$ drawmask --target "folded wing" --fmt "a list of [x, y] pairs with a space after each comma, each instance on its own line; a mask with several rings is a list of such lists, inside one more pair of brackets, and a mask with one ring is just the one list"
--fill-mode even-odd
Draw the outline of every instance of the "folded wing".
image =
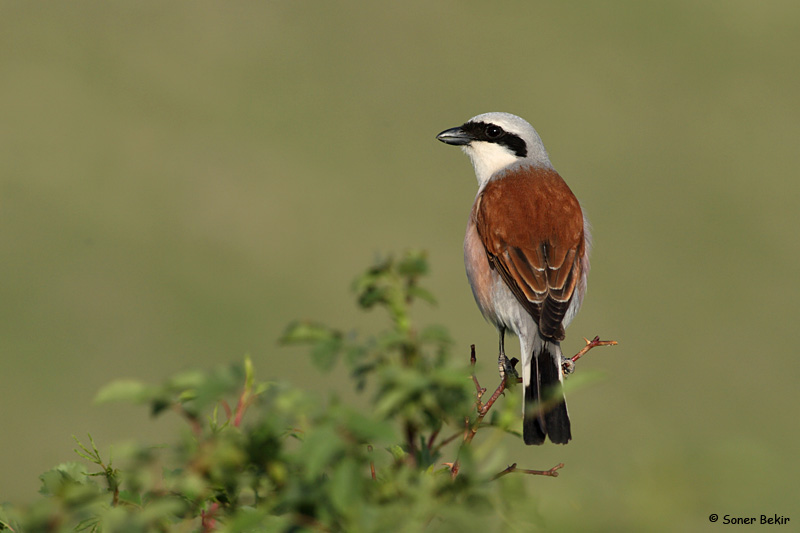
[[543, 337], [558, 340], [564, 339], [563, 320], [580, 280], [584, 250], [583, 217], [579, 203], [563, 180], [554, 170], [537, 167], [520, 167], [490, 180], [479, 196], [474, 213], [477, 229], [485, 248], [490, 265], [498, 271], [506, 284], [523, 307], [533, 316]]

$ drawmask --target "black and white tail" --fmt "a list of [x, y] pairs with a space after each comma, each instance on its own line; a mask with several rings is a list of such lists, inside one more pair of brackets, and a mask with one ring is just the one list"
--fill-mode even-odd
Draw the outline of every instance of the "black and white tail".
[[523, 434], [524, 442], [529, 445], [542, 445], [547, 435], [554, 444], [567, 444], [571, 439], [571, 427], [562, 385], [561, 351], [559, 342], [551, 339], [545, 340], [537, 335], [530, 364], [525, 371], [530, 372], [529, 379], [524, 391]]

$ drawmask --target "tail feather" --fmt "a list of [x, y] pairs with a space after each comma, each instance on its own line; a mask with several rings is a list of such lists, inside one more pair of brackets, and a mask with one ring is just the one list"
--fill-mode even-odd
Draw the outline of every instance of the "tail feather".
[[546, 422], [541, 410], [536, 408], [540, 403], [539, 395], [538, 376], [536, 370], [537, 364], [534, 361], [530, 366], [531, 371], [530, 384], [525, 387], [524, 393], [523, 426], [523, 438], [526, 445], [540, 445], [544, 443], [546, 436]]
[[529, 367], [530, 377], [524, 393], [523, 436], [526, 445], [543, 445], [546, 435], [555, 444], [567, 444], [571, 439], [571, 427], [561, 380], [561, 352], [559, 342], [551, 340], [544, 340], [537, 338]]

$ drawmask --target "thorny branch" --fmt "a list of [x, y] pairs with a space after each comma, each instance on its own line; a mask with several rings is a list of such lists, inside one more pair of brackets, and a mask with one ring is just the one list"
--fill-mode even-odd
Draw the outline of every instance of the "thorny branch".
[[[466, 420], [466, 426], [463, 440], [462, 447], [468, 445], [472, 441], [478, 430], [483, 420], [491, 408], [506, 388], [506, 379], [502, 380], [489, 400], [483, 405], [482, 398], [487, 389], [481, 387], [475, 374], [474, 369], [476, 362], [475, 345], [471, 345], [471, 354], [470, 361], [473, 369], [472, 376], [473, 381], [476, 387], [476, 408], [478, 416], [473, 424], [469, 424], [469, 419]], [[451, 466], [451, 476], [454, 480], [458, 474], [460, 467], [460, 460], [457, 458]]]
[[[506, 379], [502, 379], [495, 391], [486, 403], [482, 403], [483, 397], [488, 389], [481, 387], [474, 370], [477, 360], [475, 350], [475, 345], [471, 345], [470, 361], [473, 371], [471, 376], [476, 389], [476, 407], [477, 417], [471, 424], [467, 418], [464, 431], [462, 447], [469, 445], [475, 436], [483, 420], [498, 398], [502, 395], [506, 388]], [[590, 350], [595, 347], [617, 345], [617, 340], [603, 341], [597, 336], [590, 341], [584, 338], [586, 344], [577, 354], [570, 358], [562, 357], [562, 366], [565, 376], [574, 372], [576, 362]], [[558, 477], [558, 470], [565, 466], [562, 462], [548, 470], [519, 469], [515, 463], [494, 476], [493, 480], [513, 472], [534, 475], [540, 475], [552, 477]], [[454, 480], [460, 470], [460, 461], [458, 457], [453, 463], [446, 463], [451, 469], [451, 476]], [[445, 440], [436, 447], [437, 450], [459, 436], [460, 432]], [[427, 448], [431, 449], [434, 438], [430, 438]], [[512, 365], [516, 364], [517, 360], [512, 360]]]
[[586, 344], [577, 354], [570, 358], [562, 358], [562, 368], [565, 375], [569, 375], [575, 371], [575, 363], [592, 348], [599, 346], [610, 346], [619, 344], [614, 340], [604, 341], [600, 340], [599, 336], [596, 336], [590, 341], [584, 337]]
[[534, 470], [517, 468], [517, 463], [514, 463], [491, 478], [495, 480], [503, 476], [513, 472], [534, 475], [540, 475], [552, 477], [556, 477], [559, 475], [558, 470], [564, 467], [564, 463], [560, 463], [548, 470]]

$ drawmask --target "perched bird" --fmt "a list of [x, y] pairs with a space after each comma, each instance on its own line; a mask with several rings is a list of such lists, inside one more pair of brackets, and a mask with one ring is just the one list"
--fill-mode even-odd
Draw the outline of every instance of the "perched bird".
[[551, 163], [539, 135], [528, 122], [513, 114], [494, 112], [474, 116], [461, 126], [445, 130], [436, 137], [441, 142], [462, 147], [473, 164], [479, 187], [469, 218], [464, 245], [464, 256], [467, 275], [475, 299], [484, 317], [498, 329], [500, 342], [499, 365], [503, 376], [511, 369], [504, 352], [504, 334], [509, 331], [519, 336], [524, 392], [523, 437], [526, 444], [543, 444], [547, 435], [554, 444], [565, 444], [571, 440], [571, 427], [563, 389], [562, 353], [559, 342], [565, 338], [564, 329], [577, 314], [583, 299], [589, 267], [588, 255], [590, 244], [589, 227], [578, 201]]

